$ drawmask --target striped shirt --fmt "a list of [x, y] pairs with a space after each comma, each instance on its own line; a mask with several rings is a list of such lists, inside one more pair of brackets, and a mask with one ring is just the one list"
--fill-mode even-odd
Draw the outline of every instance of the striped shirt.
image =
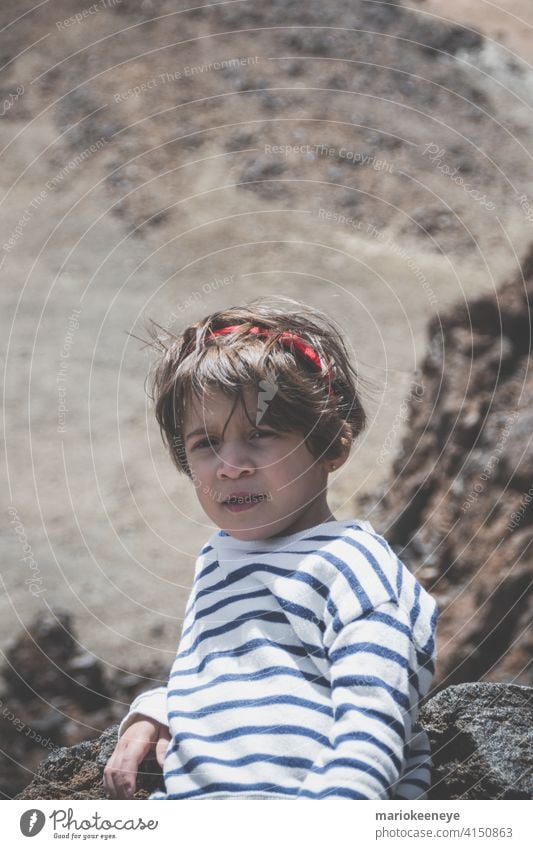
[[427, 735], [417, 722], [420, 701], [429, 691], [435, 665], [437, 605], [368, 521], [352, 519], [323, 523], [291, 535], [243, 542], [220, 530], [213, 534], [199, 554], [178, 650], [167, 686], [138, 695], [120, 726], [119, 736], [140, 713], [168, 724], [171, 736], [164, 763], [165, 791], [153, 793], [151, 799], [424, 799], [430, 783], [431, 760]]

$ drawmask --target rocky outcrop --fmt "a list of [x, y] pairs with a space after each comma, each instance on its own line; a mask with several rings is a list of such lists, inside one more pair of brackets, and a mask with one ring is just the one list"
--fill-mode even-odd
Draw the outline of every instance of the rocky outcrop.
[[420, 719], [429, 736], [434, 767], [430, 799], [533, 799], [533, 689], [521, 686], [483, 683], [448, 687], [426, 703], [421, 712]]
[[[433, 786], [429, 797], [434, 799], [533, 799], [533, 689], [519, 686], [492, 684], [471, 684], [452, 687], [442, 691], [424, 706], [420, 718], [430, 740], [434, 763]], [[73, 747], [59, 749], [47, 758], [31, 783], [17, 798], [22, 799], [105, 799], [102, 781], [103, 769], [116, 743], [117, 725], [106, 731], [99, 739]], [[139, 772], [135, 799], [145, 799], [154, 790], [162, 786], [161, 770], [153, 757], [142, 762]]]
[[477, 680], [532, 684], [533, 610], [532, 578], [533, 574], [533, 372], [530, 367], [533, 284], [533, 250], [521, 265], [521, 272], [492, 295], [460, 304], [435, 318], [429, 326], [429, 348], [409, 408], [403, 443], [386, 487], [364, 499], [364, 512], [439, 603], [437, 687]]
[[[31, 783], [17, 798], [22, 799], [105, 799], [103, 788], [103, 770], [116, 745], [118, 725], [108, 728], [98, 739], [83, 742], [73, 747], [60, 748], [54, 752], [43, 762]], [[154, 757], [148, 757], [142, 763], [139, 769], [135, 799], [146, 799], [150, 793], [162, 786], [162, 776], [161, 769]]]

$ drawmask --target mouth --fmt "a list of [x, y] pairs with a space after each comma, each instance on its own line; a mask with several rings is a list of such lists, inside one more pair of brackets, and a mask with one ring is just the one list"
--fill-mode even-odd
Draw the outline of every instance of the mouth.
[[267, 499], [266, 495], [262, 494], [252, 494], [252, 493], [228, 497], [223, 503], [224, 506], [232, 512], [239, 512], [243, 510], [251, 509]]

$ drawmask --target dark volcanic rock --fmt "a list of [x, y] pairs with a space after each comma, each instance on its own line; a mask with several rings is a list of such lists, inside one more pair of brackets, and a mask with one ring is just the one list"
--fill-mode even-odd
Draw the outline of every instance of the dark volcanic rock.
[[530, 367], [533, 284], [533, 250], [516, 278], [501, 286], [493, 297], [485, 296], [456, 306], [438, 317], [429, 325], [429, 350], [422, 366], [416, 397], [411, 398], [404, 440], [393, 466], [390, 485], [381, 493], [363, 498], [361, 508], [439, 604], [437, 687], [479, 679], [533, 685], [532, 648], [533, 595], [531, 588], [533, 569], [531, 546], [533, 539], [533, 452], [532, 445], [533, 373]]
[[[429, 797], [435, 799], [524, 799], [533, 798], [533, 688], [495, 684], [468, 684], [445, 689], [424, 705], [419, 718], [429, 736], [434, 764], [433, 786]], [[43, 763], [33, 781], [17, 798], [24, 799], [104, 799], [102, 779], [104, 767], [116, 744], [117, 725], [106, 731], [99, 739], [56, 751]], [[142, 761], [134, 799], [145, 799], [153, 791], [162, 787], [161, 771], [154, 757]]]
[[433, 784], [430, 799], [533, 799], [533, 689], [511, 685], [493, 684], [465, 684], [444, 689], [423, 707], [420, 718], [429, 736], [434, 764]]
[[[116, 745], [118, 726], [113, 726], [105, 731], [98, 739], [81, 743], [73, 747], [59, 749], [51, 754], [42, 764], [31, 783], [17, 798], [22, 799], [105, 799], [103, 788], [103, 770]], [[162, 786], [162, 772], [154, 757], [148, 757], [142, 762], [138, 774], [137, 789], [133, 799], [146, 799], [151, 793]]]

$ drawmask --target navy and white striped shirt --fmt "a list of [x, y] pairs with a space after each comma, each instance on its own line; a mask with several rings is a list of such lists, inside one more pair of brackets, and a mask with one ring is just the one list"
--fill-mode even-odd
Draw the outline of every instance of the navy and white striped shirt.
[[165, 792], [151, 794], [153, 799], [424, 799], [430, 783], [431, 762], [427, 734], [416, 724], [420, 700], [428, 693], [434, 671], [437, 610], [435, 602], [367, 521], [350, 519], [326, 522], [291, 535], [249, 542], [238, 540], [221, 530], [213, 534], [199, 555], [178, 650], [167, 686], [137, 696], [119, 730], [119, 735], [140, 714], [168, 723], [172, 738], [166, 754], [164, 770]]

